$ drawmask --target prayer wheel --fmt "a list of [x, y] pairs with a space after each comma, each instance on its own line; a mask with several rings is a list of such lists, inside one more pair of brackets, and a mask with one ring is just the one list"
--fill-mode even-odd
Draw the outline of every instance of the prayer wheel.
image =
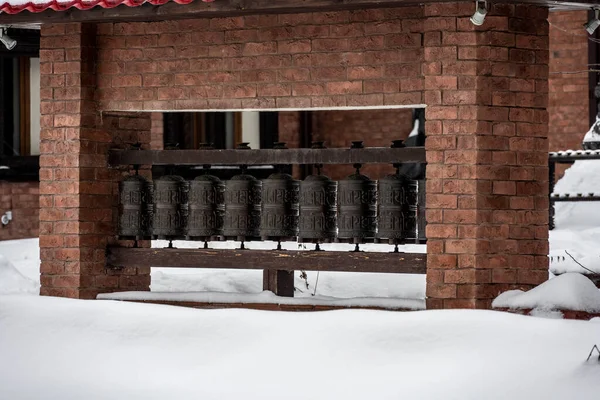
[[140, 175], [133, 175], [126, 178], [119, 183], [120, 214], [119, 221], [119, 238], [126, 239], [141, 240], [150, 236], [152, 216], [152, 184]]
[[397, 172], [396, 174], [386, 176], [378, 181], [378, 212], [377, 216], [378, 226], [378, 230], [377, 237], [381, 239], [388, 239], [391, 244], [395, 244], [402, 243], [405, 237], [405, 216], [408, 212], [408, 207], [406, 191], [407, 178]]
[[338, 182], [338, 239], [351, 239], [355, 242], [359, 242], [366, 238], [371, 238], [375, 237], [377, 229], [377, 193], [376, 182], [363, 175], [357, 169], [357, 172]]
[[412, 241], [418, 241], [417, 218], [417, 212], [419, 195], [418, 192], [419, 180], [406, 179], [406, 200], [407, 206], [404, 217], [404, 224], [405, 238]]
[[154, 213], [152, 234], [154, 238], [171, 240], [185, 237], [187, 221], [187, 217], [188, 195], [189, 185], [182, 177], [173, 175], [168, 175], [154, 180]]
[[225, 183], [224, 202], [224, 220], [223, 235], [227, 237], [234, 237], [238, 240], [248, 240], [246, 239], [260, 236], [261, 208], [261, 189], [262, 185], [261, 181], [250, 175], [243, 173], [233, 177]]
[[282, 173], [276, 173], [271, 175], [262, 182], [262, 197], [260, 236], [265, 240], [281, 240], [298, 236], [299, 210], [299, 181], [293, 179], [291, 175]]
[[310, 175], [300, 184], [299, 221], [299, 239], [313, 241], [328, 241], [334, 239], [337, 233], [337, 211], [336, 207], [337, 191], [337, 182], [333, 181], [326, 176], [322, 175]]
[[214, 236], [218, 236], [223, 234], [224, 194], [225, 185], [220, 179], [212, 175], [206, 174], [197, 177], [190, 182], [189, 203], [189, 211], [187, 231], [187, 238], [192, 239], [207, 240]]

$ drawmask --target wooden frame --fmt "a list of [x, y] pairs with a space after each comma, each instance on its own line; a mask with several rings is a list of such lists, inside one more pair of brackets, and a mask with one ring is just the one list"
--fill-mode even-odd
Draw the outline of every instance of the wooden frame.
[[19, 151], [19, 155], [25, 156], [30, 154], [31, 137], [31, 133], [30, 90], [30, 59], [27, 57], [19, 57], [19, 85], [20, 89], [19, 98], [19, 116], [20, 120], [19, 127], [20, 136]]
[[109, 247], [107, 253], [107, 264], [111, 267], [140, 267], [195, 268], [255, 269], [285, 271], [303, 270], [316, 271], [396, 273], [421, 274], [426, 273], [426, 254], [382, 252], [324, 251], [239, 250], [208, 249], [138, 248]]
[[[123, 5], [113, 8], [96, 7], [88, 10], [80, 10], [73, 8], [59, 12], [49, 9], [39, 13], [21, 12], [17, 14], [0, 13], [0, 24], [15, 25], [20, 24], [39, 23], [43, 24], [83, 22], [112, 22], [125, 21], [129, 22], [160, 21], [171, 19], [181, 19], [222, 17], [257, 14], [290, 13], [299, 13], [321, 11], [353, 10], [367, 8], [383, 8], [420, 5], [426, 3], [440, 2], [437, 0], [289, 0], [226, 0], [208, 3], [197, 1], [183, 6], [172, 1], [158, 7], [148, 3], [137, 7], [128, 7]], [[544, 6], [551, 6], [558, 9], [569, 9], [589, 7], [596, 4], [596, 0], [559, 1], [545, 0], [507, 0], [508, 3], [530, 4]]]
[[[193, 137], [192, 142], [193, 149], [199, 149], [201, 143], [208, 143], [206, 128], [206, 124], [207, 118], [206, 119], [207, 112], [193, 112], [192, 121], [192, 133]], [[233, 112], [234, 121], [233, 134], [233, 146], [234, 146], [242, 142], [242, 112]]]
[[335, 148], [321, 149], [311, 149], [301, 148], [281, 150], [270, 149], [252, 150], [122, 150], [117, 149], [109, 151], [109, 162], [110, 166], [129, 165], [201, 165], [205, 164], [220, 165], [276, 165], [299, 164], [350, 164], [359, 163], [390, 164], [404, 162], [426, 162], [424, 147], [394, 148], [372, 147], [374, 148], [354, 149]]

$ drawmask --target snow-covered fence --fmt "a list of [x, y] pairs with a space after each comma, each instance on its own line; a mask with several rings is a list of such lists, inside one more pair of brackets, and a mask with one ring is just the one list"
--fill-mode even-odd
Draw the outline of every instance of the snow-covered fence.
[[555, 228], [554, 219], [554, 204], [557, 202], [579, 202], [600, 201], [600, 193], [554, 193], [555, 179], [555, 172], [556, 164], [572, 164], [576, 161], [581, 160], [600, 160], [600, 150], [568, 150], [564, 151], [554, 152], [549, 153], [549, 194], [550, 198], [549, 209], [549, 227], [551, 230]]

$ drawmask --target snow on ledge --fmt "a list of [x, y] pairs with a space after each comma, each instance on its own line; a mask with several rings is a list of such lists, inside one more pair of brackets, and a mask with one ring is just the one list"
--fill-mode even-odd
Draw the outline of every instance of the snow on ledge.
[[254, 294], [213, 292], [135, 292], [130, 292], [107, 293], [98, 295], [96, 299], [108, 300], [151, 301], [179, 301], [209, 303], [239, 303], [244, 304], [261, 303], [295, 305], [317, 305], [351, 307], [379, 307], [390, 309], [425, 310], [425, 299], [379, 298], [368, 297], [350, 298], [336, 298], [323, 296], [305, 297], [301, 298], [279, 297], [269, 291]]
[[567, 310], [582, 311], [592, 313], [600, 312], [600, 290], [586, 277], [578, 273], [567, 273], [549, 280], [534, 288], [526, 292], [519, 290], [513, 290], [502, 293], [492, 303], [493, 308], [525, 309], [544, 310]]

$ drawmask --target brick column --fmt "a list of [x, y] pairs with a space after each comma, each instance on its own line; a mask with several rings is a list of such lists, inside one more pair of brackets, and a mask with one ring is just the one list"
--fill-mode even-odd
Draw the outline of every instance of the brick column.
[[98, 292], [122, 290], [149, 290], [149, 269], [109, 271], [105, 269], [105, 248], [116, 233], [116, 190], [120, 172], [107, 168], [107, 150], [115, 144], [137, 141], [149, 142], [150, 121], [148, 116], [147, 135], [123, 135], [119, 125], [120, 119], [104, 118], [97, 112], [95, 100], [96, 28], [93, 24], [43, 25], [41, 32], [41, 81], [40, 214], [41, 294], [78, 298], [94, 298]]
[[546, 110], [548, 98], [548, 12], [546, 8], [530, 6], [495, 4], [480, 28], [470, 24], [469, 17], [474, 12], [472, 3], [439, 3], [425, 6], [424, 43], [424, 65], [426, 114], [428, 254], [427, 293], [429, 308], [488, 308], [493, 298], [503, 291], [516, 288], [527, 289], [548, 279], [548, 207], [547, 188], [548, 116]]

